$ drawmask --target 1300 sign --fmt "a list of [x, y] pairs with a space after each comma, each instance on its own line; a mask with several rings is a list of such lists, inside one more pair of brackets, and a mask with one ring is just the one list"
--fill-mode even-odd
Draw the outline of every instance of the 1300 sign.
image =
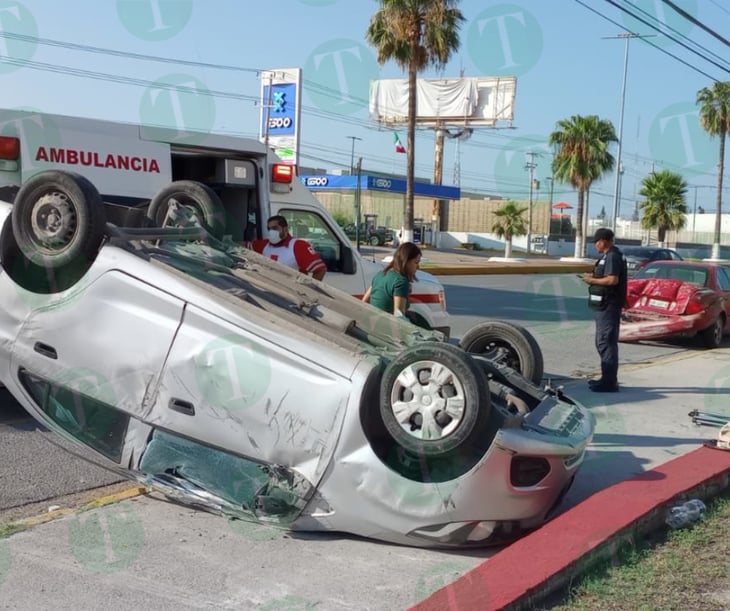
[[277, 117], [275, 118], [269, 118], [268, 125], [269, 129], [286, 128], [291, 127], [292, 123], [292, 119], [289, 117]]

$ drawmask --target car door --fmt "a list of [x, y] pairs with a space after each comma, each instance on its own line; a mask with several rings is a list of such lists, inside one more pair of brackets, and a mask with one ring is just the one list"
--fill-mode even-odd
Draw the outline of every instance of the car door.
[[[352, 295], [361, 296], [366, 289], [364, 272], [357, 258], [355, 273], [343, 273], [342, 266], [345, 249], [352, 249], [352, 243], [343, 243], [338, 234], [317, 211], [282, 207], [277, 213], [285, 216], [290, 227], [295, 226], [298, 234], [291, 233], [295, 237], [307, 240], [327, 265], [327, 273], [323, 281]], [[366, 238], [361, 233], [361, 241]]]
[[184, 302], [152, 285], [121, 271], [114, 270], [88, 281], [83, 280], [63, 294], [41, 297], [18, 289], [32, 306], [17, 335], [11, 356], [11, 372], [16, 375], [22, 371], [30, 372], [37, 378], [135, 416], [142, 415], [155, 390], [161, 369], [181, 320]]
[[296, 338], [297, 329], [280, 321], [273, 324], [265, 313], [257, 312], [255, 306], [243, 305], [240, 315], [233, 312], [225, 320], [189, 303], [185, 311], [184, 320], [170, 350], [161, 378], [160, 388], [154, 410], [148, 415], [147, 423], [201, 444], [265, 463], [297, 467], [310, 482], [316, 483], [321, 476], [335, 449], [351, 392], [344, 360], [341, 373], [323, 366], [322, 349], [315, 338], [301, 332]]

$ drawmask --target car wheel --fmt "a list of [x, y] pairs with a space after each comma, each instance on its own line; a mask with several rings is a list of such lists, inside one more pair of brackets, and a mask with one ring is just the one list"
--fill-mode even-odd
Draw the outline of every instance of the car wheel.
[[721, 345], [723, 336], [724, 322], [723, 317], [719, 316], [712, 325], [699, 333], [703, 345], [708, 348], [712, 349], [717, 348]]
[[531, 334], [523, 327], [514, 324], [501, 321], [490, 321], [478, 324], [467, 331], [461, 339], [459, 344], [466, 352], [481, 354], [492, 360], [516, 370], [537, 385], [541, 383], [544, 371], [543, 355], [537, 342]]
[[380, 246], [381, 242], [380, 238], [376, 235], [372, 235], [369, 239], [369, 244], [372, 246]]
[[159, 191], [153, 198], [150, 203], [147, 214], [157, 226], [164, 226], [170, 204], [174, 201], [185, 207], [195, 215], [199, 224], [204, 227], [215, 239], [222, 239], [225, 231], [225, 209], [218, 195], [208, 186], [199, 182], [187, 180], [179, 180], [171, 183]]
[[470, 446], [475, 436], [484, 436], [488, 421], [490, 405], [487, 382], [481, 370], [465, 352], [450, 344], [428, 343], [409, 348], [388, 364], [384, 371], [381, 384], [380, 401], [381, 417], [389, 434], [399, 446], [418, 455], [435, 457], [449, 453], [463, 446]]
[[94, 185], [82, 175], [60, 171], [47, 171], [36, 174], [22, 185], [15, 198], [11, 214], [13, 238], [23, 256], [35, 265], [47, 270], [61, 269], [70, 265], [89, 264], [95, 259], [105, 234], [106, 221], [102, 199]]

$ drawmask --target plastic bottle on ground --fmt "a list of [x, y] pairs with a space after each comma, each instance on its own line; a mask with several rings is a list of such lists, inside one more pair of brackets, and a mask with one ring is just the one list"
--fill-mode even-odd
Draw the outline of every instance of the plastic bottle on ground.
[[693, 499], [671, 508], [666, 519], [666, 523], [673, 529], [678, 529], [692, 525], [704, 518], [706, 507], [704, 503], [698, 499]]

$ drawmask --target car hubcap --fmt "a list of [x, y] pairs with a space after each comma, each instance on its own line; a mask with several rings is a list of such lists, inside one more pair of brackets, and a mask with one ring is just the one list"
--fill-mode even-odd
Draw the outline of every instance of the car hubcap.
[[714, 336], [715, 344], [718, 345], [722, 342], [722, 336], [723, 324], [721, 319], [718, 319], [715, 324], [714, 331]]
[[410, 435], [421, 440], [438, 440], [448, 436], [458, 428], [463, 419], [465, 407], [464, 390], [456, 375], [446, 366], [432, 361], [419, 361], [404, 368], [398, 376], [393, 386], [391, 397], [392, 410], [401, 427]]
[[31, 224], [34, 240], [41, 250], [46, 250], [56, 252], [68, 246], [72, 241], [77, 229], [78, 221], [74, 207], [65, 194], [54, 192], [43, 195], [34, 205], [31, 212]]

